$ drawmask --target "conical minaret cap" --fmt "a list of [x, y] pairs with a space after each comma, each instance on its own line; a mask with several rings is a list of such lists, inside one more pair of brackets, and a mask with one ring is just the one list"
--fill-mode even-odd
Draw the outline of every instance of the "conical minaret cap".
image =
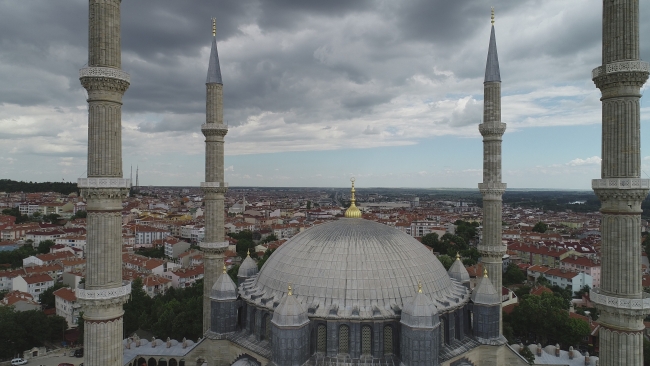
[[484, 270], [484, 277], [480, 281], [480, 282], [474, 289], [471, 296], [471, 300], [476, 304], [487, 305], [501, 305], [501, 296], [497, 292], [494, 287], [487, 274], [487, 270]]
[[222, 78], [220, 70], [220, 66], [217, 48], [216, 33], [216, 22], [215, 18], [212, 19], [213, 25], [213, 36], [211, 52], [209, 62], [209, 66], [207, 75], [206, 84], [222, 84]]
[[247, 256], [244, 260], [240, 266], [238, 272], [237, 276], [240, 277], [250, 277], [258, 273], [258, 268], [257, 264], [250, 256], [250, 248]]
[[227, 273], [225, 264], [223, 268], [223, 272], [217, 279], [212, 287], [210, 294], [210, 298], [214, 300], [236, 300], [237, 296], [237, 288], [235, 284]]
[[488, 54], [487, 59], [484, 82], [501, 82], [499, 65], [495, 33], [494, 23], [492, 23]]
[[439, 322], [437, 309], [436, 307], [428, 296], [422, 292], [422, 284], [418, 282], [418, 291], [412, 299], [404, 304], [401, 315], [401, 323], [414, 328], [434, 328]]
[[456, 259], [448, 271], [448, 275], [452, 278], [462, 283], [470, 282], [470, 278], [469, 274], [467, 270], [460, 259], [460, 255], [459, 257], [458, 253]]
[[289, 285], [287, 294], [284, 295], [277, 307], [274, 311], [273, 316], [271, 321], [278, 326], [297, 327], [308, 323], [309, 319], [306, 311], [302, 304], [293, 295], [291, 285]]

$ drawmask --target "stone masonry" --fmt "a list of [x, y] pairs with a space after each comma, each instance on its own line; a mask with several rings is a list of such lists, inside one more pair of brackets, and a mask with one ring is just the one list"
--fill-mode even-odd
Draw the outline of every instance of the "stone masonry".
[[78, 301], [83, 306], [85, 324], [84, 341], [84, 364], [90, 366], [122, 366], [123, 304], [129, 297], [131, 286], [122, 282], [122, 258], [121, 219], [122, 201], [127, 196], [131, 180], [123, 179], [121, 135], [121, 115], [122, 97], [129, 85], [129, 75], [121, 70], [120, 14], [121, 0], [89, 0], [89, 42], [88, 67], [80, 69], [80, 80], [88, 95], [88, 147], [87, 178], [79, 179], [78, 186], [87, 202], [87, 269], [85, 287], [79, 289], [76, 294]]
[[603, 0], [602, 65], [592, 71], [593, 81], [602, 92], [602, 152], [601, 179], [592, 180], [592, 187], [601, 202], [602, 268], [600, 289], [591, 290], [591, 298], [600, 311], [600, 366], [641, 366], [643, 362], [643, 317], [650, 312], [650, 298], [643, 294], [641, 267], [641, 204], [650, 189], [650, 180], [640, 179], [641, 167], [640, 144], [640, 89], [649, 76], [649, 64], [639, 60], [639, 0]]
[[[490, 41], [484, 83], [484, 112], [483, 123], [478, 126], [483, 139], [484, 152], [483, 157], [483, 183], [479, 183], [479, 189], [483, 197], [483, 234], [482, 241], [477, 248], [481, 254], [483, 267], [488, 271], [490, 279], [495, 289], [500, 292], [502, 285], [502, 258], [506, 251], [506, 247], [502, 243], [502, 196], [506, 188], [506, 184], [501, 182], [501, 149], [502, 137], [506, 128], [506, 124], [501, 122], [501, 83], [494, 27], [494, 15], [493, 13]], [[502, 322], [499, 320], [500, 335], [502, 331]]]
[[205, 177], [206, 181], [201, 183], [201, 188], [204, 193], [205, 211], [205, 239], [199, 244], [204, 253], [204, 285], [203, 308], [203, 329], [204, 333], [210, 329], [211, 319], [210, 290], [220, 274], [219, 269], [223, 267], [223, 254], [228, 247], [228, 243], [225, 239], [224, 226], [224, 195], [227, 190], [227, 185], [224, 181], [224, 138], [228, 131], [227, 127], [223, 122], [223, 87], [218, 56], [216, 38], [216, 25], [214, 18], [212, 22], [213, 38], [206, 85], [206, 123], [200, 127], [205, 137], [206, 146], [205, 169]]

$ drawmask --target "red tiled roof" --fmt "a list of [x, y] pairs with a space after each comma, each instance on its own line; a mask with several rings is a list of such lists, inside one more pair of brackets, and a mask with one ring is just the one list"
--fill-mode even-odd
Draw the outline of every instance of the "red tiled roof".
[[54, 295], [60, 297], [65, 300], [69, 302], [75, 302], [77, 298], [76, 299], [76, 295], [74, 291], [67, 287], [63, 287], [53, 292]]

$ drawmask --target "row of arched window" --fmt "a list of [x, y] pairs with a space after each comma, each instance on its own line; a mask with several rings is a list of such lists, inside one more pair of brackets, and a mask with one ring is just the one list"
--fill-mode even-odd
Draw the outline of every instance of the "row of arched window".
[[[360, 338], [361, 350], [361, 355], [372, 355], [373, 351], [373, 331], [371, 326], [367, 325], [363, 325], [361, 328]], [[348, 325], [343, 324], [338, 327], [338, 354], [346, 354], [350, 353], [350, 329]], [[316, 332], [316, 351], [322, 353], [327, 353], [327, 326], [324, 324], [318, 324]], [[393, 328], [387, 324], [383, 329], [383, 336], [384, 340], [383, 345], [383, 354], [390, 354], [394, 353], [393, 344]]]
[[170, 358], [168, 361], [166, 358], [162, 358], [156, 359], [152, 357], [148, 359], [141, 357], [132, 361], [131, 366], [185, 366], [185, 359], [176, 360], [175, 358]]

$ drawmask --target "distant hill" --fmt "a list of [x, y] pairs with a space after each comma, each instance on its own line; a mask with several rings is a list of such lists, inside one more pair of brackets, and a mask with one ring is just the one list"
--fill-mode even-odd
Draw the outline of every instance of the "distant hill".
[[63, 194], [69, 194], [73, 192], [79, 193], [78, 192], [77, 184], [68, 182], [32, 182], [16, 181], [8, 179], [0, 179], [0, 192], [5, 192], [9, 193], [18, 192], [32, 193], [39, 192], [57, 192]]

